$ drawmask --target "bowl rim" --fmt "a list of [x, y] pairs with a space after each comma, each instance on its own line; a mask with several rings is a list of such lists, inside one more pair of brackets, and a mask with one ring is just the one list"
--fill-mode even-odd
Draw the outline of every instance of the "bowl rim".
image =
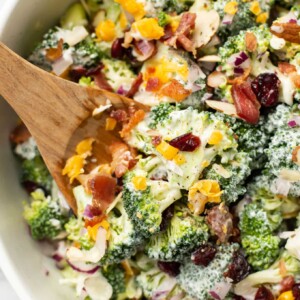
[[[12, 287], [14, 291], [19, 298], [23, 300], [32, 300], [30, 293], [26, 285], [22, 280], [21, 276], [18, 273], [10, 258], [8, 250], [0, 239], [0, 255], [1, 259], [0, 262], [0, 266], [3, 273]], [[6, 24], [14, 9], [18, 2], [18, 0], [4, 0], [4, 3], [0, 3], [0, 40]]]

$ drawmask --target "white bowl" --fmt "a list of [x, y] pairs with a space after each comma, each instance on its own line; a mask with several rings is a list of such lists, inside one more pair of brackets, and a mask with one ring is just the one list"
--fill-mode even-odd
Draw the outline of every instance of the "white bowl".
[[[19, 183], [18, 167], [12, 153], [8, 138], [10, 132], [16, 124], [18, 118], [6, 103], [0, 97], [0, 221], [0, 265], [21, 300], [68, 300], [75, 299], [74, 293], [71, 288], [58, 285], [59, 275], [52, 262], [42, 254], [39, 245], [30, 238], [28, 230], [22, 218], [22, 201], [27, 197]], [[71, 0], [0, 0], [0, 40], [21, 55], [26, 56], [47, 29], [54, 25]], [[50, 275], [45, 276], [48, 270]]]

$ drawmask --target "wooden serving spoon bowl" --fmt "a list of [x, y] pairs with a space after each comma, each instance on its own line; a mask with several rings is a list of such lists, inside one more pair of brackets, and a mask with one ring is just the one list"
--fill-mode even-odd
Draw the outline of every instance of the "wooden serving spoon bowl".
[[76, 203], [67, 177], [61, 175], [66, 160], [74, 154], [77, 143], [88, 137], [94, 137], [97, 143], [92, 155], [97, 159], [97, 163], [106, 163], [111, 161], [111, 156], [108, 150], [110, 144], [120, 139], [117, 132], [105, 130], [104, 119], [97, 120], [91, 117], [94, 109], [105, 104], [109, 100], [115, 109], [127, 109], [130, 105], [147, 111], [147, 107], [126, 97], [100, 89], [82, 86], [53, 75], [34, 66], [0, 43], [0, 94], [12, 107], [20, 117], [37, 143], [38, 148], [50, 172], [71, 208], [76, 212]]

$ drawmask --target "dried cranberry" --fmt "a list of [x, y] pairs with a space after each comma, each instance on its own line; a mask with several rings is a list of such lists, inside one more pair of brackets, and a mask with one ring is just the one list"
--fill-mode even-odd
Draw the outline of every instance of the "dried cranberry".
[[22, 185], [28, 194], [30, 194], [36, 190], [38, 188], [40, 188], [39, 185], [34, 182], [30, 181], [24, 181], [23, 180]]
[[86, 76], [87, 72], [87, 69], [85, 67], [81, 66], [77, 66], [75, 67], [74, 67], [70, 70], [69, 75], [70, 79], [75, 82], [78, 82], [82, 76]]
[[177, 276], [180, 272], [180, 263], [176, 262], [168, 262], [158, 261], [157, 264], [160, 270], [164, 272], [173, 277]]
[[296, 300], [300, 300], [300, 284], [298, 283], [296, 284], [292, 287], [292, 292], [295, 299]]
[[163, 211], [162, 216], [162, 221], [160, 225], [160, 231], [162, 231], [166, 230], [169, 224], [169, 222], [174, 215], [174, 206], [172, 205], [167, 208], [167, 209]]
[[276, 105], [278, 101], [279, 93], [279, 87], [281, 82], [275, 73], [262, 73], [253, 80], [251, 84], [251, 87], [257, 98], [263, 106], [268, 107], [270, 107]]
[[295, 283], [294, 276], [290, 275], [282, 279], [282, 280], [280, 284], [281, 287], [280, 292], [281, 293], [291, 290]]
[[192, 253], [191, 259], [195, 265], [201, 265], [207, 267], [209, 264], [214, 258], [217, 252], [217, 249], [211, 244], [207, 244], [202, 246]]
[[229, 266], [227, 272], [223, 275], [226, 277], [230, 277], [233, 281], [233, 283], [237, 283], [244, 279], [250, 272], [250, 267], [247, 261], [244, 256], [240, 251], [236, 251], [233, 256], [232, 262]]
[[160, 144], [162, 140], [162, 137], [160, 136], [154, 136], [153, 138], [152, 136], [152, 141], [151, 141], [154, 146], [156, 146]]
[[125, 49], [122, 45], [124, 42], [124, 38], [117, 38], [113, 43], [111, 49], [111, 56], [114, 58], [118, 59], [122, 59], [125, 53], [124, 49]]
[[255, 296], [255, 300], [273, 300], [274, 298], [274, 297], [271, 291], [265, 287], [263, 286], [261, 286], [257, 291]]
[[192, 134], [192, 133], [189, 133], [182, 135], [173, 139], [169, 142], [170, 145], [180, 150], [181, 151], [192, 152], [198, 148], [201, 144], [201, 141], [199, 137]]

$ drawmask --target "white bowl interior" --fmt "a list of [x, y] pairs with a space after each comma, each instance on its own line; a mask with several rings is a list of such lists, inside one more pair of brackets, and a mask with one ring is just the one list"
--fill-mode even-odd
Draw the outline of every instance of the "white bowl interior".
[[[41, 253], [40, 245], [30, 238], [28, 229], [22, 217], [22, 201], [28, 197], [20, 186], [19, 181], [18, 167], [12, 153], [8, 138], [10, 132], [16, 124], [18, 118], [12, 110], [1, 98], [0, 101], [0, 205], [0, 265], [21, 299], [40, 300], [62, 300], [75, 298], [74, 293], [71, 288], [58, 285], [59, 275], [52, 262]], [[37, 42], [41, 39], [43, 33], [55, 23], [72, 0], [18, 0], [6, 0], [0, 11], [0, 40], [21, 55], [26, 56]], [[48, 270], [50, 275], [45, 276]]]

